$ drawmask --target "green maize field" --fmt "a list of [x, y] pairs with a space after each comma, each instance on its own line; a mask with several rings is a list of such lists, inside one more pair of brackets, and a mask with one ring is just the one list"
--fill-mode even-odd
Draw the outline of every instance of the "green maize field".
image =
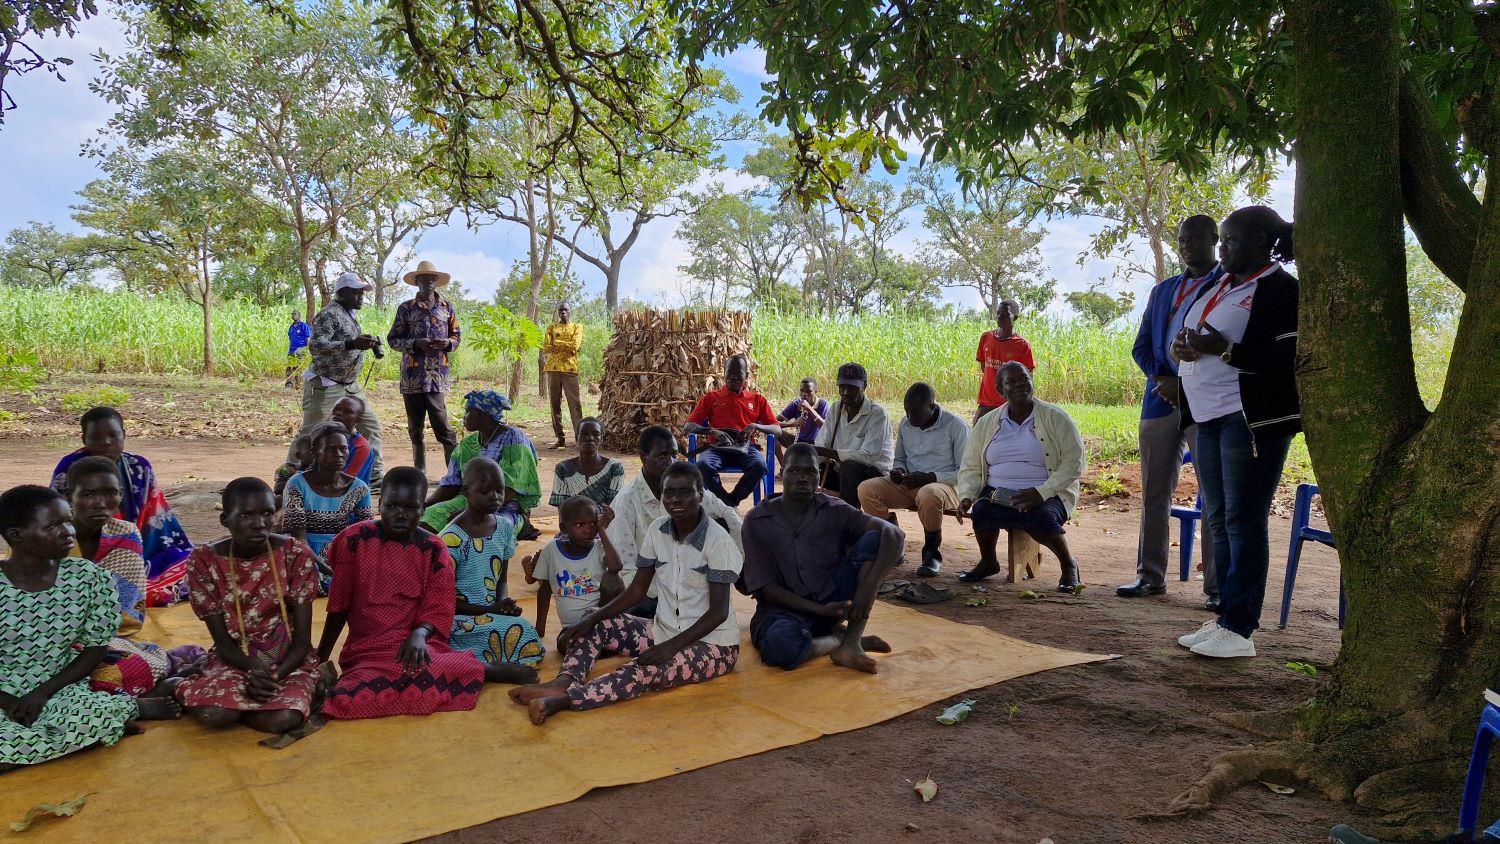
[[[759, 389], [775, 400], [790, 401], [804, 376], [814, 376], [828, 394], [838, 365], [848, 361], [862, 362], [870, 372], [872, 394], [887, 405], [898, 406], [906, 387], [918, 380], [931, 382], [944, 404], [966, 410], [975, 402], [979, 374], [973, 357], [979, 335], [991, 326], [982, 320], [920, 320], [887, 315], [831, 321], [806, 316], [764, 315], [754, 320], [752, 334]], [[62, 292], [0, 287], [0, 354], [32, 350], [47, 369], [108, 373], [199, 373], [202, 366], [201, 310], [188, 301], [120, 292]], [[1037, 395], [1053, 402], [1109, 406], [1138, 405], [1144, 383], [1130, 355], [1135, 327], [1127, 320], [1113, 329], [1043, 317], [1021, 320], [1017, 330], [1031, 342], [1037, 362]], [[280, 376], [285, 366], [287, 307], [263, 308], [241, 300], [216, 305], [213, 321], [216, 374], [234, 377]], [[1430, 404], [1439, 395], [1451, 344], [1451, 332], [1417, 341], [1418, 379]], [[510, 365], [483, 359], [472, 346], [461, 346], [454, 358], [455, 372], [465, 378], [500, 383], [508, 380]], [[598, 381], [608, 332], [603, 324], [588, 324], [580, 360], [583, 380]], [[391, 322], [393, 309], [365, 308], [359, 317], [366, 330], [383, 337]], [[399, 355], [390, 353], [372, 368], [375, 379], [395, 379]], [[535, 354], [527, 354], [529, 384], [534, 382]]]

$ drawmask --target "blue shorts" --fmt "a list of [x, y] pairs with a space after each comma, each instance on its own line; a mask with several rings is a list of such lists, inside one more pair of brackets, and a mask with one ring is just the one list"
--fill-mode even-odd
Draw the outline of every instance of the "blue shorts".
[[[797, 668], [809, 658], [814, 637], [829, 635], [839, 623], [825, 618], [810, 618], [787, 609], [778, 607], [758, 614], [752, 624], [752, 642], [765, 664], [789, 670]], [[880, 535], [879, 531], [869, 531], [862, 535], [832, 576], [833, 589], [827, 596], [817, 599], [820, 603], [852, 600], [858, 587], [858, 576], [864, 564], [875, 558], [879, 548]]]

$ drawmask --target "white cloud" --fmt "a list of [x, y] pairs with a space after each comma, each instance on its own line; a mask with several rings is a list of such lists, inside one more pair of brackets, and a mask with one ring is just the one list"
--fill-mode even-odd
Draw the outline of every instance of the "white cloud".
[[771, 78], [766, 71], [766, 54], [763, 48], [755, 46], [742, 46], [719, 58], [718, 62], [728, 71], [746, 77], [747, 81], [758, 84]]

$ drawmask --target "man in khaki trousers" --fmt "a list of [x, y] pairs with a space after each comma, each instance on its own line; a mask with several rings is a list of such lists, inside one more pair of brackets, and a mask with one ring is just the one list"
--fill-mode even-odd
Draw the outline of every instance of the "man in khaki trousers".
[[579, 391], [578, 368], [578, 356], [583, 337], [583, 325], [571, 322], [571, 309], [568, 303], [562, 301], [556, 309], [556, 321], [546, 329], [542, 349], [545, 356], [544, 370], [547, 376], [552, 424], [557, 440], [554, 448], [561, 449], [567, 446], [561, 411], [562, 400], [565, 395], [575, 437], [582, 413]]

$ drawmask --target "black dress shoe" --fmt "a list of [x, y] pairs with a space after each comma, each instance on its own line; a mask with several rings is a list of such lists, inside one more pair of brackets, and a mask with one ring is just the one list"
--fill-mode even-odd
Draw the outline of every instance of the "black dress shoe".
[[1221, 602], [1219, 596], [1209, 596], [1204, 603], [1204, 607], [1207, 611], [1218, 613], [1221, 608]]
[[1116, 591], [1118, 596], [1125, 597], [1142, 597], [1160, 595], [1165, 593], [1166, 589], [1164, 584], [1153, 585], [1140, 580], [1131, 584], [1118, 586]]

